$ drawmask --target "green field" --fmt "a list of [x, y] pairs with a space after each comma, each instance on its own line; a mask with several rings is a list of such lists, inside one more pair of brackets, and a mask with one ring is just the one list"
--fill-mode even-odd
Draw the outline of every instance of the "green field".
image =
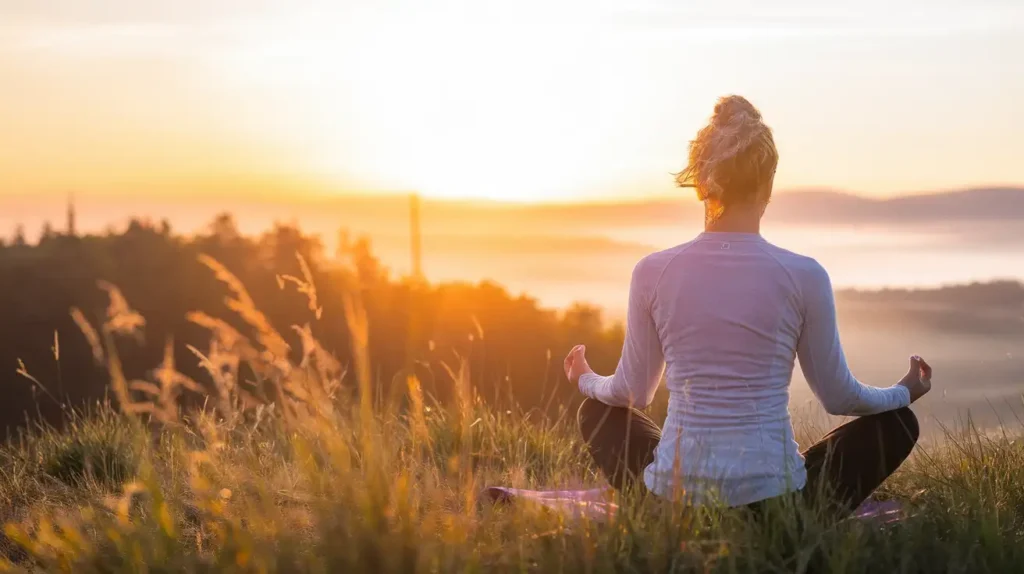
[[[83, 412], [70, 412], [62, 430], [36, 424], [0, 451], [0, 513], [7, 524], [1, 545], [6, 568], [14, 571], [127, 572], [995, 572], [1024, 571], [1024, 451], [1017, 429], [982, 434], [968, 425], [948, 432], [944, 441], [923, 446], [878, 495], [903, 500], [909, 516], [889, 527], [855, 520], [833, 525], [819, 519], [812, 508], [784, 508], [755, 523], [736, 511], [622, 497], [621, 512], [612, 524], [577, 520], [526, 505], [497, 508], [478, 498], [484, 487], [498, 484], [522, 487], [593, 486], [601, 483], [574, 428], [575, 414], [562, 409], [562, 417], [491, 406], [474, 392], [472, 372], [457, 362], [443, 375], [455, 397], [442, 405], [425, 395], [414, 376], [397, 386], [406, 392], [382, 396], [374, 392], [377, 376], [366, 358], [366, 324], [358, 299], [345, 300], [354, 364], [341, 365], [307, 336], [301, 360], [286, 362], [277, 351], [283, 341], [228, 272], [213, 265], [232, 292], [231, 308], [252, 328], [245, 334], [212, 317], [197, 315], [192, 319], [210, 329], [211, 348], [195, 351], [209, 372], [211, 384], [200, 385], [179, 373], [169, 359], [146, 380], [126, 380], [117, 355], [118, 341], [139, 327], [139, 317], [126, 305], [112, 305], [104, 325], [82, 325], [111, 375], [110, 400]], [[178, 394], [203, 387], [209, 398], [201, 409], [181, 409]]]

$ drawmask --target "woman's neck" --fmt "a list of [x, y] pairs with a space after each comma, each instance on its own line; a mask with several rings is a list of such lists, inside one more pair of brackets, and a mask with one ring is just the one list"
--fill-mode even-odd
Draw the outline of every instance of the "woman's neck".
[[761, 206], [750, 204], [732, 205], [718, 217], [705, 223], [705, 232], [745, 233], [760, 234], [760, 222], [763, 211]]

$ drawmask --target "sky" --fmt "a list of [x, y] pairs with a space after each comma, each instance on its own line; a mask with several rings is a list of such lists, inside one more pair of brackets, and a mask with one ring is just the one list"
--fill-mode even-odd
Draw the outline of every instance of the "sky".
[[0, 0], [0, 196], [125, 196], [188, 197], [417, 191], [433, 197], [576, 201], [674, 194], [672, 174], [682, 169], [688, 141], [706, 120], [717, 96], [739, 92], [758, 106], [775, 132], [781, 158], [776, 184], [781, 189], [831, 188], [878, 197], [960, 187], [1024, 183], [1024, 65], [1024, 3], [1017, 0], [717, 1], [517, 1], [118, 0]]

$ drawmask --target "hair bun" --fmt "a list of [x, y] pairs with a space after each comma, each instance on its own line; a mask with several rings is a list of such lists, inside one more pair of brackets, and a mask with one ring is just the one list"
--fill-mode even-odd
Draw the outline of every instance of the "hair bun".
[[[761, 114], [745, 97], [730, 94], [718, 100], [708, 124], [699, 130], [695, 139], [690, 142], [688, 164], [682, 172], [675, 176], [679, 186], [696, 188], [697, 198], [703, 201], [716, 200], [715, 209], [722, 210], [726, 204], [759, 198], [766, 190], [769, 194], [778, 159], [778, 155], [770, 129], [762, 120]], [[721, 212], [707, 212], [717, 217]]]
[[754, 121], [756, 122], [761, 120], [761, 113], [745, 98], [738, 95], [730, 95], [719, 99], [714, 109], [713, 123], [722, 126], [732, 124], [738, 121]]

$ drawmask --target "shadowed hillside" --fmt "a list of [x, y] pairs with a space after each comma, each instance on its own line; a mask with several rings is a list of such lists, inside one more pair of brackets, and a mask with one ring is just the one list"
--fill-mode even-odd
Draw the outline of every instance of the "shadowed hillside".
[[[24, 424], [27, 414], [60, 421], [60, 403], [81, 405], [103, 397], [109, 380], [70, 312], [77, 308], [87, 320], [96, 320], [108, 313], [108, 288], [115, 287], [146, 320], [144, 338], [126, 340], [120, 350], [126, 374], [141, 378], [161, 359], [165, 342], [171, 341], [175, 362], [184, 373], [202, 383], [208, 378], [188, 345], [197, 347], [208, 339], [208, 329], [187, 317], [193, 310], [216, 316], [225, 313], [224, 292], [213, 271], [199, 262], [201, 254], [212, 257], [241, 279], [269, 320], [284, 335], [294, 354], [300, 354], [304, 338], [290, 326], [310, 324], [311, 333], [346, 365], [351, 363], [346, 315], [341, 303], [345, 286], [359, 285], [366, 303], [374, 377], [383, 397], [411, 370], [421, 376], [427, 391], [444, 397], [446, 386], [433, 384], [449, 365], [466, 358], [481, 395], [496, 403], [543, 409], [575, 404], [579, 394], [561, 380], [560, 358], [573, 344], [587, 343], [594, 368], [609, 373], [618, 361], [623, 328], [606, 317], [622, 313], [583, 305], [556, 311], [492, 283], [421, 284], [391, 274], [375, 256], [369, 243], [343, 235], [338, 253], [326, 253], [321, 240], [289, 225], [279, 225], [255, 237], [242, 235], [231, 217], [221, 216], [195, 237], [175, 234], [168, 225], [135, 220], [125, 230], [101, 235], [71, 236], [50, 232], [37, 244], [9, 244], [0, 249], [0, 289], [7, 311], [0, 330], [0, 379], [8, 392], [0, 409], [0, 421], [8, 429]], [[889, 385], [901, 372], [907, 355], [920, 352], [935, 363], [941, 390], [922, 404], [926, 426], [931, 414], [947, 422], [970, 407], [986, 425], [996, 424], [988, 402], [1019, 404], [1024, 374], [1024, 288], [1019, 283], [1003, 282], [918, 291], [840, 292], [838, 296], [843, 337], [853, 370], [870, 385]], [[280, 276], [307, 277], [318, 288], [324, 321], [312, 321], [307, 302], [281, 288]], [[796, 405], [814, 405], [798, 372], [793, 394]], [[541, 249], [527, 241], [523, 250]], [[296, 254], [309, 266], [304, 272]], [[40, 384], [27, 379], [20, 366]]]
[[[351, 364], [349, 337], [341, 293], [355, 284], [362, 293], [370, 326], [370, 350], [377, 390], [387, 397], [395, 379], [402, 384], [401, 374], [410, 370], [422, 376], [426, 389], [443, 397], [446, 387], [432, 385], [446, 367], [466, 358], [483, 395], [506, 402], [513, 394], [525, 407], [542, 406], [558, 395], [558, 402], [573, 400], [574, 393], [556, 380], [561, 370], [559, 354], [576, 342], [585, 342], [595, 351], [595, 367], [613, 369], [621, 343], [621, 329], [605, 324], [596, 308], [579, 306], [558, 312], [541, 308], [531, 297], [511, 294], [495, 283], [430, 285], [392, 276], [371, 253], [368, 242], [343, 238], [338, 254], [327, 256], [319, 239], [282, 224], [252, 239], [240, 234], [229, 216], [216, 219], [206, 232], [190, 238], [174, 234], [168, 225], [134, 221], [122, 232], [80, 237], [50, 234], [36, 244], [13, 244], [0, 248], [0, 291], [8, 311], [0, 328], [0, 364], [7, 366], [0, 376], [9, 393], [0, 408], [0, 420], [7, 429], [25, 422], [26, 412], [58, 421], [61, 403], [82, 404], [103, 398], [109, 376], [95, 364], [93, 351], [71, 313], [76, 308], [86, 320], [99, 320], [113, 312], [107, 301], [112, 288], [146, 319], [144, 332], [123, 342], [121, 360], [128, 377], [143, 377], [163, 354], [164, 342], [170, 342], [176, 364], [189, 376], [202, 382], [207, 377], [189, 346], [197, 347], [209, 338], [208, 326], [188, 317], [194, 311], [216, 316], [226, 314], [225, 293], [212, 270], [199, 259], [208, 256], [241, 279], [266, 317], [284, 336], [293, 356], [301, 355], [304, 335], [291, 327], [310, 324], [310, 333], [346, 365]], [[320, 313], [331, 320], [316, 322], [307, 302], [285, 290], [290, 276], [318, 286]], [[25, 371], [40, 383], [29, 381]]]

